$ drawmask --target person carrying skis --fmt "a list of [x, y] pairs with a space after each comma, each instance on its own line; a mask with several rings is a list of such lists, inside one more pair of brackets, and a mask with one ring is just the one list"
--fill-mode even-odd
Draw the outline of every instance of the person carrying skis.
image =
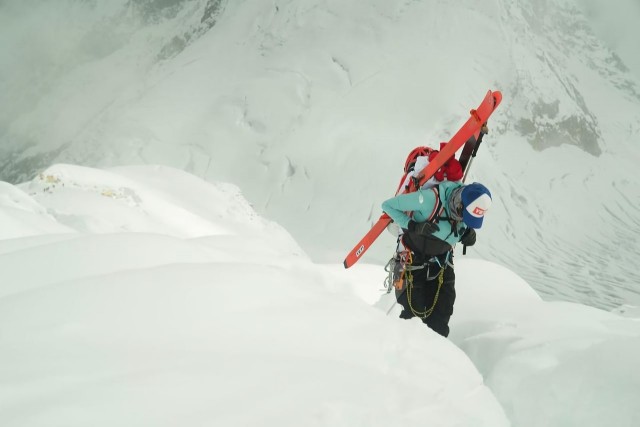
[[453, 263], [453, 246], [459, 242], [466, 246], [474, 246], [476, 239], [475, 229], [481, 228], [485, 213], [492, 203], [491, 192], [483, 184], [475, 183], [465, 185], [460, 182], [442, 181], [436, 185], [424, 186], [415, 192], [402, 194], [382, 202], [382, 209], [403, 231], [399, 243], [400, 251], [396, 261], [403, 266], [403, 279], [397, 282], [396, 293], [397, 302], [404, 307], [399, 317], [406, 319], [418, 317], [428, 326], [441, 335], [447, 337], [449, 333], [449, 319], [452, 314], [455, 300], [455, 277]]

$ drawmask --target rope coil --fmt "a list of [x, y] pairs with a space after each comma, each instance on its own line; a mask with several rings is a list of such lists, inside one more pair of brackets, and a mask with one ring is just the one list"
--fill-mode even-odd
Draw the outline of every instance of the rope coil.
[[435, 259], [440, 269], [436, 275], [430, 277], [427, 271], [427, 280], [430, 281], [437, 278], [437, 289], [431, 307], [423, 311], [416, 310], [412, 305], [413, 281], [413, 276], [412, 271], [423, 269], [429, 266], [429, 264], [416, 265], [412, 265], [413, 257], [411, 251], [406, 250], [398, 253], [388, 261], [384, 269], [389, 274], [385, 279], [384, 284], [387, 294], [395, 289], [398, 293], [404, 289], [407, 293], [407, 298], [409, 307], [414, 316], [424, 319], [430, 316], [434, 310], [438, 300], [440, 291], [444, 281], [444, 273], [447, 266], [451, 265], [448, 254], [443, 265], [437, 258]]
[[433, 312], [437, 303], [439, 295], [444, 279], [444, 272], [446, 268], [446, 263], [445, 266], [441, 267], [440, 271], [437, 276], [438, 280], [438, 285], [434, 299], [432, 304], [430, 308], [424, 311], [419, 311], [414, 308], [411, 302], [412, 298], [413, 282], [413, 276], [410, 271], [407, 274], [407, 298], [409, 307], [414, 316], [424, 319], [430, 316]]

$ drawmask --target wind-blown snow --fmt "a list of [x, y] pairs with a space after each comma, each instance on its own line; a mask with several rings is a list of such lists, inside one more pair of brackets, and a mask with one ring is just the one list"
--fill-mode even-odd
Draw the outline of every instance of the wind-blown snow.
[[233, 185], [207, 183], [191, 175], [165, 167], [129, 167], [101, 170], [58, 164], [22, 186], [2, 185], [0, 214], [16, 226], [0, 229], [0, 421], [3, 426], [137, 426], [144, 425], [359, 426], [428, 425], [449, 426], [600, 426], [605, 422], [618, 426], [635, 426], [640, 420], [640, 411], [635, 404], [640, 391], [640, 378], [635, 367], [640, 351], [640, 317], [631, 310], [624, 316], [576, 304], [544, 301], [518, 275], [494, 263], [457, 257], [457, 299], [450, 340], [437, 335], [417, 320], [399, 320], [391, 295], [379, 291], [384, 274], [377, 265], [359, 264], [347, 271], [339, 264], [313, 264], [283, 228], [258, 216]]

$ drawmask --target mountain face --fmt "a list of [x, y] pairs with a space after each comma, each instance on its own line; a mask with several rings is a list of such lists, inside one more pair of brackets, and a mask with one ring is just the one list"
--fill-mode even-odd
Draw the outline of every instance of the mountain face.
[[[407, 153], [417, 145], [435, 146], [449, 138], [488, 89], [502, 90], [505, 99], [489, 124], [490, 132], [473, 165], [470, 179], [483, 182], [493, 191], [494, 205], [470, 255], [501, 262], [527, 279], [547, 299], [566, 299], [606, 308], [640, 301], [636, 286], [640, 277], [633, 265], [640, 254], [640, 177], [634, 171], [640, 159], [640, 75], [625, 42], [606, 29], [613, 20], [596, 1], [558, 0], [553, 1], [425, 2], [398, 0], [337, 1], [327, 0], [184, 0], [99, 2], [74, 0], [58, 2], [7, 0], [0, 5], [0, 31], [6, 48], [0, 49], [0, 179], [15, 183], [26, 181], [50, 164], [62, 162], [101, 167], [139, 163], [171, 165], [210, 180], [234, 182], [261, 213], [285, 226], [316, 261], [339, 262], [380, 213], [380, 204], [394, 192]], [[394, 238], [384, 234], [364, 260], [383, 264], [394, 249]], [[640, 16], [640, 5], [621, 1], [617, 16]], [[626, 37], [638, 40], [637, 28], [626, 26]]]

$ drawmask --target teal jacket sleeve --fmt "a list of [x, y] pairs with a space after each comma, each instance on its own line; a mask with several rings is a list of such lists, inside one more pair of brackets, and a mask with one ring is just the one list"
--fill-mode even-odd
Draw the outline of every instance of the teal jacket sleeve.
[[[415, 192], [397, 196], [387, 200], [382, 203], [382, 210], [397, 224], [401, 227], [406, 229], [410, 220], [412, 219], [417, 222], [422, 222], [428, 219], [436, 208], [436, 193], [430, 189], [422, 189]], [[413, 212], [413, 216], [409, 218], [408, 212]]]

